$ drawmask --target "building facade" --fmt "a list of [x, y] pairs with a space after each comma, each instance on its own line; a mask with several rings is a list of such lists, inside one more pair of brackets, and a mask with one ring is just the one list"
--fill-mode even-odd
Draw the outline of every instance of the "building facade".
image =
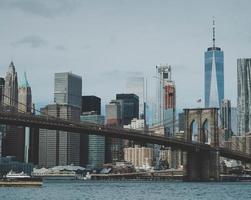
[[231, 127], [232, 133], [233, 135], [237, 135], [238, 130], [237, 127], [237, 123], [238, 125], [237, 120], [237, 107], [231, 107]]
[[145, 82], [144, 77], [131, 77], [127, 79], [126, 86], [126, 92], [132, 94], [136, 94], [139, 98], [139, 118], [144, 119], [145, 119]]
[[163, 126], [165, 130], [165, 136], [169, 136], [174, 134], [175, 130], [175, 123], [176, 101], [176, 90], [175, 83], [172, 81], [171, 76], [171, 66], [169, 65], [160, 65], [156, 67], [157, 89], [156, 111], [156, 118], [157, 120], [155, 126]]
[[[13, 125], [9, 125], [5, 126], [5, 132], [3, 135], [2, 140], [2, 155], [5, 156], [14, 156], [19, 161], [23, 161], [24, 153], [24, 134], [19, 134], [18, 131], [18, 127]], [[3, 100], [5, 109], [9, 111], [16, 112], [18, 109], [18, 83], [17, 74], [14, 63], [12, 62], [11, 62], [8, 68], [5, 79], [4, 93], [4, 97]]]
[[18, 102], [18, 86], [17, 73], [15, 69], [14, 63], [12, 62], [11, 62], [8, 68], [8, 70], [6, 74], [5, 80], [4, 95], [4, 105], [10, 107], [12, 107], [15, 111], [17, 110]]
[[237, 60], [237, 123], [238, 135], [242, 135], [246, 133], [251, 131], [251, 58], [241, 58]]
[[[88, 165], [93, 168], [100, 167], [105, 163], [105, 138], [104, 136], [94, 135], [88, 135]], [[88, 115], [81, 115], [80, 117], [80, 121], [83, 122], [87, 122], [96, 123], [102, 125], [104, 125], [104, 120], [105, 120], [104, 116], [93, 114], [95, 115], [90, 115], [86, 114]]]
[[145, 126], [145, 122], [144, 119], [139, 119], [135, 118], [133, 119], [132, 119], [130, 124], [126, 125], [123, 126], [123, 128], [131, 129], [140, 130], [144, 130]]
[[[112, 138], [106, 137], [105, 140], [105, 161], [106, 163], [110, 163], [123, 160], [123, 140], [119, 138]], [[120, 128], [122, 127], [122, 110], [123, 106], [122, 105], [123, 101], [121, 100], [112, 100], [110, 103], [105, 106], [106, 116], [106, 125], [108, 126]]]
[[[18, 94], [18, 102], [19, 100], [18, 107], [18, 111], [21, 112], [28, 114], [32, 114], [33, 108], [32, 99], [32, 95], [31, 88], [28, 82], [26, 72], [24, 72], [23, 78], [20, 84], [19, 83]], [[24, 162], [28, 163], [29, 161], [29, 154], [30, 132], [31, 128], [27, 127], [21, 127], [23, 126], [19, 127], [18, 128], [18, 134], [20, 134], [24, 135]]]
[[[101, 100], [99, 97], [90, 95], [88, 96], [82, 96], [82, 102], [81, 115], [86, 115], [84, 116], [91, 115], [100, 115], [101, 113]], [[89, 145], [89, 139], [91, 139], [88, 135], [82, 134], [80, 136], [80, 165], [82, 166], [86, 166], [89, 164], [94, 162], [95, 161], [91, 162], [89, 160], [89, 149], [88, 151]], [[94, 141], [93, 144], [95, 143], [96, 139], [94, 136], [93, 141]], [[100, 162], [101, 163], [102, 158], [99, 158]], [[96, 118], [92, 120], [95, 120], [96, 122]], [[98, 138], [97, 143], [99, 140]]]
[[116, 100], [118, 101], [122, 101], [121, 106], [122, 106], [121, 111], [122, 126], [123, 125], [131, 124], [130, 123], [133, 118], [139, 118], [139, 97], [135, 94], [116, 94]]
[[214, 21], [213, 24], [213, 46], [208, 48], [205, 54], [204, 79], [205, 105], [206, 108], [211, 107], [218, 107], [219, 109], [221, 101], [224, 99], [224, 54], [221, 48], [215, 46], [215, 30]]
[[[72, 133], [63, 131], [55, 130], [39, 129], [39, 166], [47, 167], [51, 167], [61, 165], [79, 165], [80, 137], [80, 133]], [[79, 122], [80, 120], [80, 108], [75, 106], [70, 105], [50, 104], [40, 110], [45, 115], [47, 115], [63, 119]]]
[[54, 78], [54, 102], [58, 104], [67, 104], [79, 107], [81, 107], [82, 89], [82, 77], [79, 76], [69, 72], [64, 72], [60, 73], [55, 73]]
[[82, 96], [82, 113], [85, 112], [92, 112], [92, 111], [96, 112], [97, 115], [101, 115], [101, 99], [99, 97], [95, 96]]
[[[4, 95], [3, 97], [4, 93], [4, 88], [5, 82], [4, 78], [0, 77], [0, 110], [3, 109], [3, 101]], [[2, 157], [2, 139], [4, 132], [5, 126], [0, 124], [0, 157]]]
[[5, 79], [1, 77], [0, 78], [0, 106], [1, 106], [4, 98], [3, 94], [4, 96], [4, 93]]
[[135, 168], [149, 167], [153, 165], [153, 150], [152, 148], [136, 146], [134, 147], [132, 147], [124, 148], [124, 160], [130, 162], [134, 165]]
[[222, 99], [220, 110], [220, 118], [221, 124], [220, 124], [222, 131], [223, 129], [224, 135], [224, 140], [226, 141], [230, 139], [232, 135], [231, 122], [231, 101], [226, 99], [224, 99], [223, 101]]
[[179, 132], [183, 131], [184, 133], [185, 127], [185, 116], [184, 112], [182, 112], [178, 114], [178, 118], [179, 128]]
[[28, 82], [26, 73], [24, 72], [23, 80], [21, 82], [18, 89], [18, 99], [19, 103], [18, 105], [18, 109], [20, 112], [29, 113], [31, 114], [32, 110], [32, 95], [31, 88]]

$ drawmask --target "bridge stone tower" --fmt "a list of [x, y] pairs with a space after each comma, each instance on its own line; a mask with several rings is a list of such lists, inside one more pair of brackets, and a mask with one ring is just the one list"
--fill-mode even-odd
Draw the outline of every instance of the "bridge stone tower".
[[[185, 117], [185, 133], [184, 135], [185, 139], [203, 144], [207, 144], [213, 147], [219, 147], [218, 121], [218, 108], [197, 108], [193, 109], [184, 109]], [[219, 151], [205, 152], [202, 150], [197, 150], [194, 152], [186, 152], [185, 157], [186, 163], [185, 161], [184, 167], [187, 180], [192, 181], [204, 181], [212, 180], [216, 181], [219, 180], [219, 171], [220, 173], [219, 164]]]

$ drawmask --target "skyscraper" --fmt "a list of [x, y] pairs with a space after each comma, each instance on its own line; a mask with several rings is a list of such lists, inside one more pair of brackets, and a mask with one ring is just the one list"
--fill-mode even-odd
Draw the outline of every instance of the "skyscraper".
[[215, 46], [215, 23], [213, 20], [213, 46], [208, 48], [206, 52], [205, 53], [205, 59], [204, 78], [204, 82], [205, 102], [205, 107], [220, 107], [220, 103], [224, 98], [224, 54], [221, 48]]
[[[106, 163], [110, 163], [116, 161], [121, 161], [123, 158], [123, 140], [119, 138], [112, 138], [106, 137], [105, 140], [105, 161]], [[118, 127], [119, 129], [122, 125], [122, 105], [123, 101], [121, 100], [112, 100], [110, 103], [105, 106], [106, 114], [106, 125], [113, 127]]]
[[[88, 165], [95, 168], [96, 167], [101, 167], [105, 162], [105, 138], [104, 136], [94, 135], [88, 135]], [[80, 118], [81, 122], [87, 122], [96, 123], [102, 125], [104, 124], [104, 116], [93, 114], [88, 114], [84, 115], [81, 115]]]
[[[3, 101], [4, 87], [5, 82], [4, 78], [0, 77], [0, 111], [3, 107], [2, 108], [3, 104], [2, 106]], [[4, 131], [4, 127], [6, 126], [0, 124], [0, 158], [2, 155], [2, 139]]]
[[172, 81], [171, 76], [171, 66], [169, 65], [160, 65], [156, 67], [157, 89], [156, 114], [156, 118], [157, 126], [162, 126], [164, 127], [164, 131], [166, 136], [175, 134], [174, 133], [175, 125], [175, 121], [176, 99], [176, 89], [174, 81]]
[[0, 107], [2, 105], [3, 99], [4, 95], [3, 97], [4, 93], [4, 88], [5, 82], [4, 78], [0, 77]]
[[8, 68], [8, 70], [5, 79], [4, 96], [4, 105], [8, 107], [12, 107], [12, 109], [17, 110], [18, 100], [18, 88], [17, 73], [15, 69], [14, 63], [12, 62], [11, 62]]
[[224, 137], [225, 141], [227, 141], [231, 138], [232, 134], [231, 127], [231, 101], [226, 99], [224, 99], [223, 101], [222, 99], [220, 110], [220, 114], [221, 128], [222, 128], [224, 132]]
[[[88, 165], [92, 167], [100, 167], [101, 165], [105, 163], [105, 137], [101, 136], [93, 135], [87, 135], [81, 134], [80, 137], [80, 164], [83, 166]], [[99, 97], [95, 96], [82, 96], [82, 113], [80, 117], [80, 121], [83, 122], [90, 122], [100, 124], [104, 124], [104, 116], [101, 116], [101, 100]]]
[[[7, 124], [5, 133], [3, 139], [3, 146], [2, 148], [3, 152], [3, 156], [15, 156], [18, 161], [23, 161], [24, 153], [24, 134], [18, 134], [18, 130], [17, 126], [12, 125], [8, 125]], [[16, 112], [18, 109], [18, 88], [17, 73], [13, 62], [11, 62], [8, 68], [5, 79], [4, 96], [4, 103], [5, 109], [10, 110], [8, 111]]]
[[120, 104], [122, 105], [121, 113], [122, 125], [126, 125], [130, 124], [132, 119], [135, 118], [139, 118], [139, 97], [135, 94], [116, 94], [116, 100], [120, 101], [124, 101]]
[[32, 110], [32, 97], [31, 88], [28, 82], [26, 72], [24, 72], [23, 78], [20, 85], [19, 84], [18, 95], [18, 99], [19, 103], [18, 105], [18, 109], [20, 112], [29, 113], [31, 114]]
[[[24, 72], [23, 78], [20, 85], [19, 84], [18, 95], [18, 101], [19, 99], [18, 106], [18, 111], [21, 112], [28, 114], [32, 114], [32, 97], [31, 88], [29, 84], [27, 79], [26, 72]], [[22, 127], [18, 127], [18, 134], [20, 135], [24, 134], [24, 160], [27, 164], [29, 160], [29, 151], [30, 133], [30, 128], [28, 127], [24, 127], [20, 126]]]
[[241, 58], [237, 60], [237, 123], [238, 135], [242, 135], [246, 133], [251, 131], [251, 58]]
[[101, 113], [101, 99], [99, 97], [95, 96], [82, 96], [82, 113], [85, 112], [89, 112], [93, 111], [96, 112], [97, 115], [100, 115]]
[[[72, 133], [63, 131], [53, 130], [39, 129], [39, 165], [42, 166], [50, 167], [58, 165], [68, 165], [70, 164], [79, 165], [80, 161], [80, 133]], [[59, 118], [79, 122], [80, 120], [81, 105], [82, 87], [82, 79], [80, 76], [67, 72], [63, 73], [56, 73], [54, 78], [54, 100], [55, 104], [50, 104], [40, 110], [45, 114], [47, 115]]]
[[233, 135], [237, 135], [237, 131], [238, 133], [237, 128], [237, 123], [238, 125], [237, 120], [237, 107], [231, 107], [231, 127]]
[[[72, 133], [63, 131], [55, 130], [39, 129], [39, 166], [50, 167], [61, 165], [71, 165], [69, 164], [79, 165], [79, 157], [80, 133]], [[51, 104], [41, 109], [41, 112], [47, 115], [63, 119], [79, 122], [80, 118], [80, 108], [78, 107], [65, 104], [64, 105], [56, 104]]]
[[82, 77], [79, 76], [69, 72], [65, 72], [61, 73], [55, 73], [54, 80], [54, 102], [58, 104], [67, 104], [75, 106], [81, 107], [82, 86]]
[[131, 77], [127, 79], [126, 87], [126, 91], [127, 93], [136, 94], [139, 98], [139, 116], [140, 118], [144, 118], [145, 106], [145, 96], [144, 77]]

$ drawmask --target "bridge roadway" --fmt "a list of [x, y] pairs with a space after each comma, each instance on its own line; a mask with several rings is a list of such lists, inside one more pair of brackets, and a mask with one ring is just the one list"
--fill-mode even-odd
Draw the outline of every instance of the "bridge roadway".
[[226, 148], [217, 147], [213, 147], [209, 145], [196, 142], [189, 141], [172, 137], [166, 137], [153, 135], [149, 132], [140, 131], [138, 130], [126, 129], [111, 127], [104, 125], [100, 125], [92, 123], [81, 122], [81, 123], [45, 116], [36, 115], [36, 116], [31, 115], [17, 112], [8, 112], [0, 111], [0, 124], [17, 125], [19, 126], [34, 127], [45, 129], [58, 130], [62, 131], [73, 132], [83, 134], [92, 134], [105, 136], [117, 138], [126, 139], [140, 142], [145, 143], [157, 144], [162, 145], [189, 152], [218, 151], [220, 156], [228, 158], [247, 162], [251, 164], [251, 155], [241, 152], [237, 151], [233, 151]]

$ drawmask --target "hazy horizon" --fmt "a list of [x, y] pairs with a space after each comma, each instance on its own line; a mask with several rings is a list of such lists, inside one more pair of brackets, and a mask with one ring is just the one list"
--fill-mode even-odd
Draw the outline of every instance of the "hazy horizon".
[[31, 0], [0, 0], [0, 55], [0, 76], [4, 78], [9, 65], [13, 59], [20, 81], [24, 69], [27, 73], [28, 80], [32, 88], [33, 101], [39, 105], [53, 102], [53, 77], [56, 72], [70, 72], [82, 76], [83, 82], [83, 95], [95, 95], [101, 97], [103, 105], [115, 98], [116, 94], [126, 92], [126, 78], [132, 76], [145, 76], [148, 81], [148, 99], [153, 102], [155, 93], [155, 65], [167, 63], [172, 66], [172, 77], [176, 84], [177, 96], [177, 109], [198, 106], [196, 100], [200, 98], [204, 104], [204, 53], [212, 44], [212, 17], [216, 17], [216, 45], [222, 48], [224, 52], [225, 84], [225, 98], [230, 99], [234, 107], [236, 103], [237, 87], [236, 63], [238, 57], [251, 57], [250, 51], [251, 29], [250, 25], [251, 17], [249, 10], [251, 2], [247, 0], [203, 1], [196, 0], [188, 1], [183, 0], [171, 1], [158, 0], [154, 1], [133, 1], [119, 0], [97, 1], [63, 0], [59, 1], [39, 0], [35, 1]]

